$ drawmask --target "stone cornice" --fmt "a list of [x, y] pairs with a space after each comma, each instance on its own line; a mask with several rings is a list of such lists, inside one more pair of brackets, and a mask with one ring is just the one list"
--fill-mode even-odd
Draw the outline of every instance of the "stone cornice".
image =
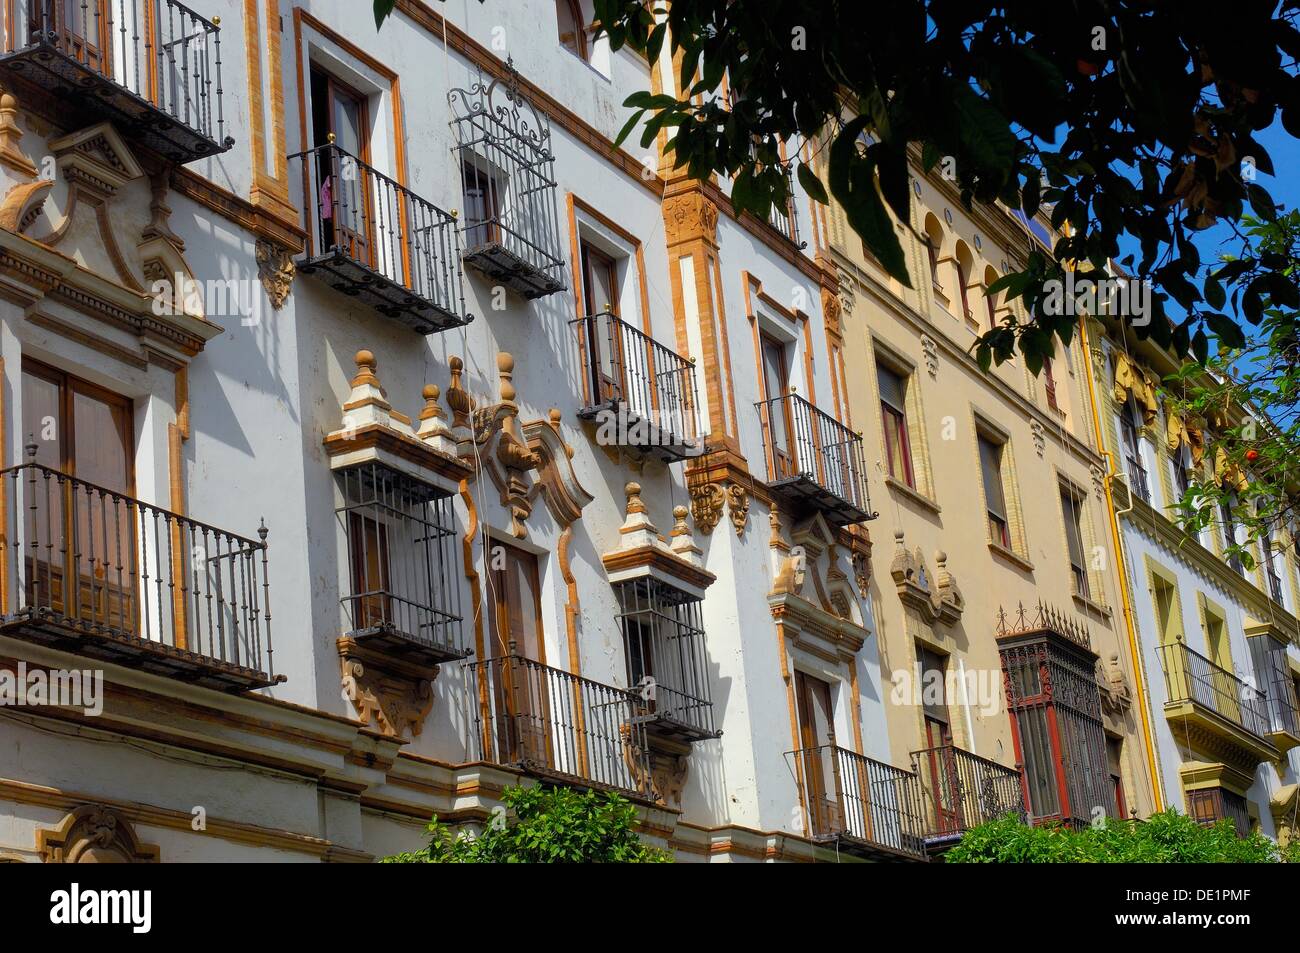
[[691, 563], [660, 547], [644, 546], [635, 549], [615, 551], [602, 555], [601, 559], [606, 571], [612, 575], [634, 573], [639, 569], [682, 581], [693, 589], [704, 590], [717, 579], [714, 574]]

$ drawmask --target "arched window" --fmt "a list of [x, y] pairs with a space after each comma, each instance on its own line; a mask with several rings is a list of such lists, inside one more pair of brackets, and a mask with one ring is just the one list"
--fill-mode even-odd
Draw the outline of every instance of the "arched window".
[[937, 288], [941, 287], [938, 271], [938, 266], [940, 251], [942, 244], [942, 229], [934, 215], [927, 215], [924, 225], [924, 238], [926, 246], [932, 284]]
[[587, 40], [580, 0], [556, 0], [559, 41], [564, 48], [585, 61], [588, 61], [588, 51]]
[[996, 295], [987, 289], [999, 278], [996, 272], [992, 267], [987, 267], [984, 280], [984, 297], [990, 331], [998, 328]]
[[962, 316], [968, 320], [974, 320], [969, 301], [968, 285], [971, 279], [973, 263], [973, 257], [968, 246], [963, 242], [959, 242], [956, 251], [956, 275], [958, 287], [958, 294], [961, 307]]

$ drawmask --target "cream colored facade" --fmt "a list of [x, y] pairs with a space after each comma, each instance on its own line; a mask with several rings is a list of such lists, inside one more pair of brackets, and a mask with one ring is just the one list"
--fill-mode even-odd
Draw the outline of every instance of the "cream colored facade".
[[[1007, 768], [1032, 769], [1012, 733], [998, 632], [1033, 627], [1042, 602], [1065, 628], [1074, 623], [1089, 632], [1110, 774], [1120, 777], [1125, 816], [1145, 816], [1157, 805], [1142, 718], [1142, 698], [1126, 626], [1105, 490], [1105, 463], [1095, 437], [1085, 359], [1077, 338], [1053, 360], [1054, 393], [1049, 398], [1047, 377], [1031, 375], [1019, 357], [984, 374], [971, 353], [976, 337], [1007, 316], [1023, 318], [1019, 306], [988, 295], [988, 284], [1021, 264], [1039, 241], [1018, 217], [983, 207], [968, 211], [938, 169], [930, 177], [914, 169], [911, 221], [897, 226], [915, 288], [904, 288], [867, 257], [838, 208], [831, 211], [817, 233], [840, 274], [850, 418], [864, 434], [871, 459], [871, 495], [880, 517], [872, 523], [872, 606], [880, 647], [883, 685], [899, 687], [886, 701], [892, 751], [910, 755], [928, 791], [925, 810], [948, 812], [953, 833], [985, 815], [990, 804], [945, 782], [944, 756], [960, 763], [958, 788], [999, 773], [996, 767], [958, 753], [936, 754], [932, 749], [946, 731], [954, 747]], [[927, 726], [925, 698], [904, 690], [915, 683], [920, 648], [950, 679], [932, 725]], [[987, 516], [990, 505], [981, 468], [980, 438], [999, 450], [1006, 544]], [[892, 474], [882, 396], [905, 416], [910, 455], [895, 449]], [[1066, 521], [1076, 518], [1084, 562], [1080, 582], [1073, 573]], [[1073, 804], [1069, 813], [1081, 822], [1119, 805]], [[1051, 815], [1049, 796], [1041, 806], [1030, 815]]]

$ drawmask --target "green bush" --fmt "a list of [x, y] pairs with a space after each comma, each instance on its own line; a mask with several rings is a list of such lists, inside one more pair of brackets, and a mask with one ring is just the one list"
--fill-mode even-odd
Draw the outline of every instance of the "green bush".
[[383, 863], [656, 863], [673, 861], [670, 853], [643, 843], [635, 832], [636, 806], [617, 794], [540, 786], [507, 788], [501, 797], [511, 816], [495, 816], [478, 835], [452, 829], [434, 817], [426, 829], [430, 842], [425, 849], [384, 858]]
[[944, 859], [954, 863], [1264, 863], [1300, 861], [1300, 843], [1293, 842], [1285, 850], [1257, 832], [1240, 839], [1228, 820], [1207, 827], [1172, 809], [1141, 821], [1114, 821], [1077, 830], [1061, 826], [1027, 826], [1013, 816], [986, 823], [969, 830]]

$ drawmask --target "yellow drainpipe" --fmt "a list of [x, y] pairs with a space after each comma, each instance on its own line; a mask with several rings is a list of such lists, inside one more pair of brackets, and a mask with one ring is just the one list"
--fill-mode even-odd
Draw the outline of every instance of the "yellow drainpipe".
[[1146, 691], [1145, 669], [1141, 661], [1135, 618], [1128, 589], [1128, 579], [1121, 534], [1113, 496], [1111, 482], [1116, 472], [1113, 453], [1106, 447], [1102, 432], [1100, 412], [1094, 380], [1091, 353], [1088, 339], [1087, 318], [1084, 314], [1080, 319], [1080, 335], [1087, 372], [1086, 376], [1092, 413], [1094, 434], [1099, 452], [1106, 461], [1105, 497], [1108, 520], [1120, 578], [1120, 592], [1136, 684], [1137, 702], [1142, 722], [1148, 764], [1151, 772], [1155, 811], [1163, 811], [1162, 781], [1157, 764]]

